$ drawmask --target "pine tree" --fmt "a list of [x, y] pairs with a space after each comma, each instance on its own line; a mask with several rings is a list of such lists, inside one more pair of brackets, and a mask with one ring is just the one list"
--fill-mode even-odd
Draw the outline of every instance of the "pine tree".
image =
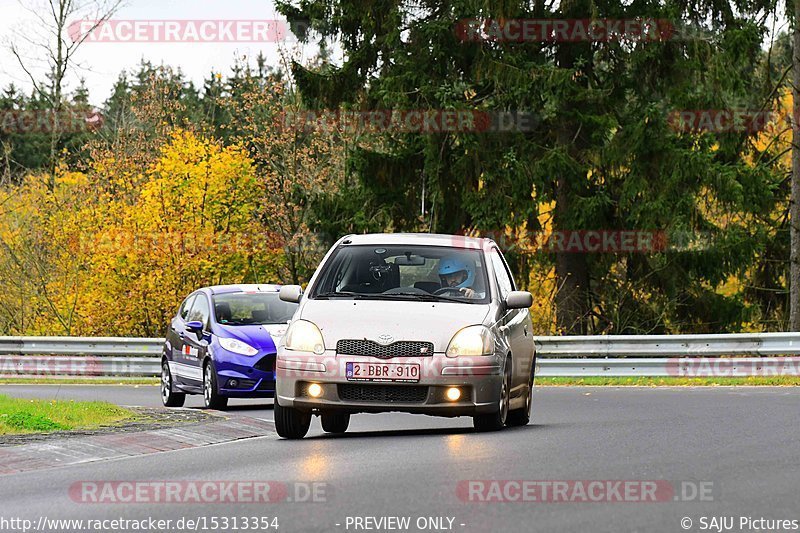
[[[636, 3], [564, 1], [552, 9], [543, 3], [512, 2], [494, 6], [463, 0], [440, 2], [311, 0], [302, 2], [278, 2], [278, 9], [291, 20], [305, 20], [325, 39], [338, 39], [344, 52], [344, 64], [310, 69], [294, 63], [291, 70], [307, 106], [312, 108], [405, 109], [462, 109], [493, 112], [522, 110], [537, 117], [536, 125], [527, 131], [504, 133], [451, 132], [438, 134], [390, 133], [381, 149], [356, 153], [351, 163], [359, 178], [360, 205], [344, 207], [361, 211], [350, 218], [373, 220], [382, 216], [392, 220], [392, 230], [416, 229], [447, 233], [526, 228], [529, 235], [541, 231], [543, 221], [554, 230], [653, 230], [667, 233], [669, 248], [661, 253], [593, 254], [511, 254], [517, 266], [556, 270], [557, 328], [564, 333], [621, 333], [675, 331], [727, 331], [740, 329], [754, 313], [740, 289], [724, 295], [720, 290], [732, 277], [744, 274], [766, 247], [763, 233], [752, 233], [744, 220], [776, 208], [779, 177], [768, 164], [753, 165], [752, 132], [681, 132], [668, 119], [670, 110], [748, 108], [770, 102], [776, 88], [757, 84], [764, 15], [775, 7], [767, 1], [720, 4], [645, 1]], [[666, 40], [611, 40], [607, 42], [460, 42], [454, 30], [459, 21], [478, 18], [515, 19], [647, 18], [673, 21], [679, 33]], [[708, 237], [710, 245], [703, 247], [685, 245], [687, 234], [692, 242]], [[419, 217], [422, 190], [430, 212]], [[517, 267], [520, 286], [527, 286], [527, 272]]]

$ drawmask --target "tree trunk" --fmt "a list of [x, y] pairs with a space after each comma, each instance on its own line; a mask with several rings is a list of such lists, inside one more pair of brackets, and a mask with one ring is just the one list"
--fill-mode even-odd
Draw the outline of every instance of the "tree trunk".
[[[591, 302], [589, 294], [589, 263], [585, 253], [556, 251], [555, 269], [557, 286], [555, 300], [557, 329], [560, 334], [589, 334]], [[586, 174], [566, 168], [557, 181], [555, 195], [556, 202], [553, 221], [553, 231], [577, 230], [588, 229], [575, 227], [572, 198], [586, 187], [587, 179]], [[587, 59], [579, 69], [588, 73], [591, 69], [591, 48], [585, 43], [567, 43], [559, 44], [556, 54], [556, 63], [559, 68], [575, 71], [579, 58]], [[580, 160], [583, 141], [580, 135], [580, 125], [573, 119], [561, 118], [555, 135], [558, 147], [564, 147], [573, 159]], [[588, 0], [564, 0], [561, 4], [561, 13], [564, 18], [582, 18], [592, 10]], [[564, 102], [565, 110], [573, 106], [572, 102]], [[574, 83], [586, 83], [578, 80]]]
[[[560, 334], [581, 335], [589, 334], [589, 272], [587, 258], [584, 253], [556, 252], [556, 274], [557, 290], [555, 298], [557, 329]], [[571, 177], [563, 176], [558, 180], [557, 189], [557, 196], [554, 217], [554, 230], [577, 229], [571, 227], [569, 201], [571, 194], [568, 181]]]
[[790, 302], [789, 331], [800, 331], [800, 125], [798, 121], [800, 117], [800, 0], [795, 0], [794, 5], [795, 16], [793, 34], [793, 80], [792, 89], [793, 103], [792, 126], [793, 130], [792, 147], [792, 172], [790, 210], [790, 239], [791, 243], [790, 260]]

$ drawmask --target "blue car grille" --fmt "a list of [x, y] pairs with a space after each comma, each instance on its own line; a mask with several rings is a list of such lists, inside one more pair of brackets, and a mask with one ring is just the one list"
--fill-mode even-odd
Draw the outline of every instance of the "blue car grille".
[[386, 345], [382, 345], [370, 340], [363, 340], [356, 339], [352, 340], [338, 340], [336, 347], [337, 354], [347, 355], [368, 356], [384, 359], [396, 357], [410, 357], [433, 356], [433, 343], [422, 341], [399, 341]]
[[255, 363], [253, 366], [256, 369], [265, 372], [273, 372], [275, 367], [276, 354], [268, 354]]

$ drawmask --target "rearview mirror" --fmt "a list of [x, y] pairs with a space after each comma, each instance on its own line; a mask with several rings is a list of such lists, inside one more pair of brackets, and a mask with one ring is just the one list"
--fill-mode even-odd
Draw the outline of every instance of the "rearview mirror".
[[421, 266], [425, 265], [426, 261], [425, 257], [414, 255], [408, 254], [410, 255], [400, 256], [396, 257], [394, 263], [399, 266]]
[[187, 323], [186, 324], [186, 328], [191, 331], [195, 332], [199, 332], [203, 330], [204, 326], [202, 321], [196, 321], [191, 321]]
[[286, 302], [299, 303], [302, 295], [302, 288], [298, 285], [285, 285], [280, 288], [279, 295], [279, 299]]
[[533, 303], [533, 299], [531, 293], [524, 291], [511, 291], [505, 299], [505, 307], [508, 309], [523, 309], [531, 307]]

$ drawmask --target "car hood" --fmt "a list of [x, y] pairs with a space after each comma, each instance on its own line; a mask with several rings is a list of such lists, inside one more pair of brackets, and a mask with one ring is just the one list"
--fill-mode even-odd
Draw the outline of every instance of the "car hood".
[[378, 342], [378, 335], [387, 334], [393, 336], [393, 341], [406, 340], [428, 341], [434, 342], [434, 352], [444, 352], [451, 338], [459, 329], [471, 325], [483, 323], [490, 309], [490, 304], [467, 304], [439, 302], [353, 300], [344, 298], [343, 300], [310, 300], [306, 301], [298, 318], [314, 322], [321, 330], [326, 349], [334, 350], [339, 339], [366, 339]]
[[283, 335], [287, 326], [284, 324], [265, 324], [267, 325], [219, 326], [224, 335], [221, 336], [234, 338], [246, 343], [255, 348], [269, 352], [275, 352], [279, 337]]

